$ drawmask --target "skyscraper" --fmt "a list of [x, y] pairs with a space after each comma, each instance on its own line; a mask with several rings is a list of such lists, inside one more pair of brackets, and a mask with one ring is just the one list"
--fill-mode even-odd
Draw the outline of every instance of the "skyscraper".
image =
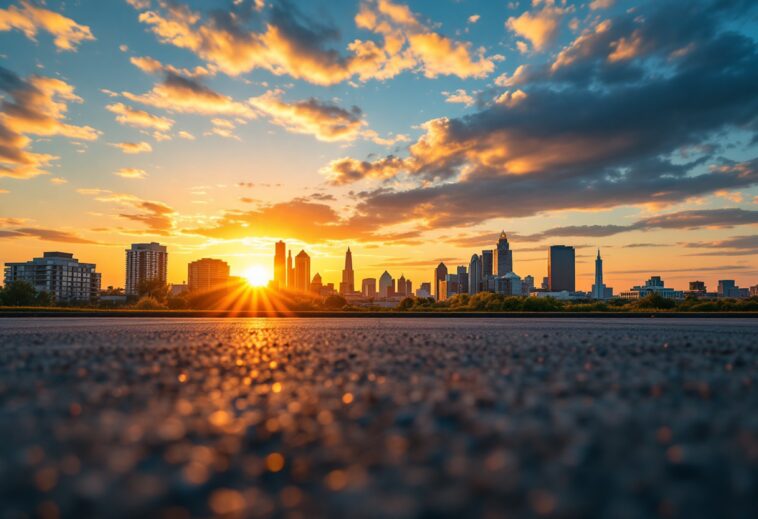
[[379, 297], [386, 298], [394, 295], [395, 289], [394, 284], [394, 280], [389, 273], [385, 270], [383, 274], [379, 277]]
[[354, 274], [352, 262], [352, 256], [349, 246], [345, 256], [345, 266], [342, 272], [342, 281], [340, 284], [340, 294], [345, 295], [354, 293]]
[[482, 250], [481, 258], [482, 266], [482, 278], [485, 279], [489, 276], [493, 276], [493, 250]]
[[474, 254], [471, 259], [469, 267], [468, 293], [472, 295], [477, 293], [481, 290], [482, 274], [482, 260], [481, 256]]
[[313, 277], [310, 284], [310, 291], [316, 294], [320, 294], [323, 288], [322, 278], [318, 272]]
[[293, 261], [291, 251], [288, 251], [287, 264], [287, 280], [286, 285], [287, 289], [291, 290], [295, 290], [295, 271], [293, 265]]
[[549, 291], [553, 292], [564, 291], [575, 292], [575, 249], [570, 246], [556, 245], [549, 248], [548, 263], [548, 279]]
[[397, 281], [396, 295], [403, 297], [407, 295], [412, 295], [407, 293], [406, 280], [406, 279], [402, 273], [400, 277]]
[[456, 272], [457, 276], [458, 292], [460, 294], [468, 293], [468, 282], [469, 284], [467, 268], [464, 264], [460, 266], [457, 266]]
[[503, 276], [508, 273], [513, 271], [513, 261], [512, 252], [509, 247], [509, 243], [505, 231], [502, 231], [494, 251], [493, 263], [495, 271], [494, 275], [499, 276]]
[[91, 302], [96, 300], [99, 296], [101, 281], [101, 274], [95, 271], [97, 265], [90, 263], [81, 263], [73, 257], [73, 253], [57, 252], [44, 252], [42, 257], [35, 258], [27, 262], [5, 263], [4, 282], [6, 286], [15, 281], [24, 281], [34, 287], [35, 291], [48, 293], [55, 302]]
[[216, 287], [225, 285], [228, 281], [230, 271], [229, 266], [226, 262], [216, 259], [204, 258], [188, 264], [188, 287], [189, 291], [206, 291]]
[[302, 249], [295, 258], [294, 279], [294, 289], [298, 291], [305, 292], [309, 290], [311, 278], [310, 273], [310, 256]]
[[363, 297], [368, 298], [372, 298], [376, 297], [376, 278], [366, 278], [362, 280], [362, 293]]
[[447, 272], [448, 274], [447, 268], [444, 263], [441, 262], [435, 269], [434, 274], [435, 291], [434, 295], [437, 300], [440, 300], [440, 294], [441, 296], [440, 287], [440, 283], [446, 280]]
[[275, 245], [274, 270], [274, 287], [278, 289], [282, 289], [286, 288], [287, 284], [286, 248], [286, 244], [282, 241], [278, 241]]
[[126, 278], [125, 289], [127, 295], [137, 295], [140, 283], [151, 280], [157, 280], [165, 284], [167, 279], [167, 248], [155, 242], [145, 243], [132, 244], [131, 249], [126, 249]]
[[595, 264], [595, 282], [592, 287], [592, 298], [601, 300], [611, 298], [612, 296], [612, 290], [604, 285], [603, 280], [603, 262], [598, 248]]

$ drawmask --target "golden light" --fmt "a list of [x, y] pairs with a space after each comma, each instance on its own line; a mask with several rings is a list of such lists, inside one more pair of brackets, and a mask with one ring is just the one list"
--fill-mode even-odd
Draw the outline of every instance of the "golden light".
[[270, 279], [269, 275], [265, 268], [259, 265], [255, 265], [250, 267], [245, 271], [243, 275], [249, 285], [256, 287], [265, 287], [268, 283]]

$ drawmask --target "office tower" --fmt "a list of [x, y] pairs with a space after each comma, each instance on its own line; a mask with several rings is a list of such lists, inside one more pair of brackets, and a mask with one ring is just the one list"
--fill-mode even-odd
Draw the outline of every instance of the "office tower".
[[352, 256], [349, 246], [345, 256], [345, 266], [342, 272], [342, 281], [340, 284], [340, 294], [345, 295], [354, 293], [355, 289], [354, 284], [354, 274], [352, 262]]
[[42, 257], [34, 258], [27, 262], [5, 263], [4, 278], [5, 287], [15, 281], [24, 281], [34, 287], [35, 291], [48, 293], [55, 302], [94, 302], [99, 296], [101, 281], [101, 274], [95, 271], [96, 265], [92, 263], [81, 263], [73, 257], [73, 253], [57, 252], [44, 252]]
[[469, 266], [468, 293], [472, 295], [481, 291], [482, 275], [482, 260], [480, 255], [473, 254]]
[[132, 244], [131, 249], [126, 249], [126, 282], [125, 287], [127, 295], [137, 295], [140, 283], [147, 281], [157, 280], [165, 285], [167, 278], [167, 248], [155, 242], [150, 243], [144, 243]]
[[363, 297], [368, 298], [372, 298], [376, 297], [376, 278], [366, 278], [362, 280], [362, 293]]
[[739, 290], [734, 280], [719, 280], [718, 283], [717, 293], [718, 297], [723, 298], [734, 298], [739, 297]]
[[400, 277], [397, 281], [397, 285], [396, 294], [399, 296], [403, 297], [407, 295], [411, 295], [412, 294], [407, 294], [406, 289], [406, 279], [402, 273]]
[[549, 290], [549, 277], [545, 276], [546, 277], [543, 277], [541, 284], [541, 289], [545, 290]]
[[592, 286], [592, 290], [591, 295], [593, 299], [603, 300], [611, 298], [613, 290], [605, 286], [603, 282], [603, 262], [598, 248], [595, 264], [595, 282]]
[[322, 279], [319, 273], [316, 273], [313, 277], [310, 284], [310, 291], [316, 294], [320, 294], [322, 290], [323, 286]]
[[705, 293], [706, 291], [706, 287], [705, 282], [701, 281], [693, 281], [689, 283], [689, 290], [693, 292], [698, 292]]
[[226, 262], [216, 259], [204, 258], [188, 264], [188, 289], [191, 291], [206, 291], [216, 287], [222, 286], [228, 284], [230, 271], [229, 266]]
[[535, 288], [535, 280], [533, 276], [529, 275], [526, 275], [523, 280], [522, 285], [524, 289], [524, 295], [529, 295]]
[[482, 279], [485, 279], [490, 276], [494, 276], [493, 265], [493, 250], [482, 250], [481, 258], [482, 266]]
[[575, 249], [570, 246], [557, 245], [549, 247], [548, 264], [548, 278], [549, 290], [552, 292], [566, 291], [571, 292], [575, 292]]
[[461, 293], [460, 289], [458, 273], [455, 274], [448, 274], [445, 279], [446, 283], [446, 295], [448, 298], [454, 295]]
[[463, 294], [469, 292], [468, 285], [469, 284], [467, 267], [464, 264], [460, 266], [457, 266], [456, 273], [457, 273], [458, 293]]
[[388, 272], [384, 270], [384, 273], [380, 276], [379, 281], [379, 296], [382, 298], [386, 298], [394, 295], [394, 280]]
[[287, 264], [287, 281], [286, 285], [288, 290], [295, 290], [295, 270], [293, 266], [293, 262], [291, 250], [288, 251]]
[[282, 241], [278, 241], [275, 245], [274, 272], [274, 288], [279, 289], [283, 289], [287, 287], [286, 244]]
[[446, 280], [447, 272], [447, 268], [444, 263], [441, 262], [436, 268], [434, 272], [434, 276], [435, 290], [434, 296], [440, 301], [440, 283]]
[[521, 296], [523, 292], [521, 277], [512, 272], [510, 272], [502, 276], [498, 276], [494, 278], [495, 284], [495, 292], [509, 296]]
[[405, 294], [409, 297], [413, 295], [413, 289], [412, 282], [410, 279], [406, 279], [405, 284]]
[[294, 279], [294, 289], [298, 291], [305, 292], [309, 290], [311, 277], [310, 274], [310, 256], [302, 249], [295, 258]]
[[428, 298], [432, 296], [432, 287], [430, 282], [422, 282], [419, 288], [416, 292], [416, 296], [420, 298]]
[[495, 270], [493, 274], [497, 276], [503, 276], [509, 272], [513, 272], [513, 263], [512, 252], [509, 248], [509, 243], [506, 234], [503, 230], [494, 250], [493, 263], [493, 267]]

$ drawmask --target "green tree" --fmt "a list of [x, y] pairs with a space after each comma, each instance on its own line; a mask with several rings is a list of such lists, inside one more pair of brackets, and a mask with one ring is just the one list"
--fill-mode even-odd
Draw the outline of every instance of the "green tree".
[[0, 292], [0, 302], [6, 306], [34, 306], [38, 305], [37, 293], [32, 285], [22, 280], [16, 280], [5, 286]]
[[168, 296], [169, 289], [167, 284], [158, 279], [148, 279], [139, 283], [137, 291], [140, 298], [147, 296], [151, 297], [161, 303], [165, 302]]

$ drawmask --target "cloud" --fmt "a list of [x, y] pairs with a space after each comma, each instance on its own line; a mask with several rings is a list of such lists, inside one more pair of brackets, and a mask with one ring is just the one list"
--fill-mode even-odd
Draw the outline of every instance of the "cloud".
[[590, 10], [606, 9], [612, 6], [615, 2], [615, 0], [593, 0], [588, 6]]
[[[357, 27], [379, 35], [382, 41], [356, 39], [349, 43], [344, 54], [330, 45], [341, 36], [336, 28], [316, 21], [314, 17], [304, 15], [289, 1], [276, 2], [265, 9], [248, 2], [236, 2], [227, 10], [216, 9], [206, 16], [178, 3], [164, 3], [161, 7], [140, 13], [139, 18], [162, 42], [189, 50], [227, 74], [235, 76], [259, 68], [265, 69], [277, 75], [286, 75], [321, 85], [337, 84], [357, 76], [362, 81], [391, 78], [406, 70], [418, 70], [428, 77], [440, 75], [456, 75], [460, 77], [483, 77], [494, 70], [494, 58], [485, 57], [483, 49], [472, 49], [470, 44], [453, 40], [431, 30], [419, 22], [407, 6], [386, 0], [368, 0], [363, 2], [355, 19]], [[260, 26], [260, 30], [252, 29], [250, 25]]]
[[467, 18], [468, 23], [474, 24], [478, 22], [481, 17], [479, 14], [475, 14], [470, 16]]
[[171, 207], [164, 203], [159, 201], [144, 200], [134, 195], [122, 193], [116, 193], [106, 189], [96, 188], [83, 188], [77, 189], [77, 193], [87, 196], [92, 196], [95, 200], [105, 203], [112, 203], [138, 210], [138, 213], [119, 213], [118, 216], [124, 219], [144, 224], [148, 231], [157, 235], [170, 235], [174, 225], [173, 219], [175, 212]]
[[403, 160], [393, 156], [387, 157], [373, 161], [361, 161], [347, 157], [340, 158], [333, 161], [321, 169], [321, 173], [328, 178], [329, 182], [335, 185], [343, 185], [365, 179], [387, 179], [395, 177], [404, 167]]
[[169, 131], [175, 122], [171, 119], [155, 115], [148, 112], [131, 107], [122, 103], [108, 104], [105, 108], [116, 115], [116, 119], [119, 123], [140, 128], [151, 128], [156, 130], [165, 131]]
[[0, 9], [0, 32], [15, 29], [24, 33], [27, 38], [36, 41], [37, 31], [42, 30], [53, 36], [55, 46], [61, 51], [74, 51], [81, 42], [95, 39], [88, 26], [78, 24], [73, 20], [53, 11], [33, 5], [26, 0], [22, 0], [18, 5], [13, 5], [5, 9]]
[[181, 68], [177, 68], [171, 65], [165, 65], [156, 59], [148, 56], [135, 56], [130, 58], [130, 62], [135, 66], [144, 72], [151, 74], [155, 74], [163, 72], [169, 72], [176, 75], [188, 77], [196, 77], [211, 76], [215, 74], [215, 67], [209, 67], [197, 66], [193, 69]]
[[23, 228], [5, 229], [0, 229], [0, 239], [27, 238], [37, 238], [44, 241], [84, 244], [97, 244], [98, 242], [83, 238], [73, 233], [57, 230], [40, 228], [22, 227]]
[[113, 174], [123, 178], [130, 179], [144, 179], [147, 175], [147, 171], [137, 168], [125, 167], [120, 169]]
[[150, 152], [152, 151], [152, 147], [149, 143], [144, 141], [138, 142], [125, 142], [109, 143], [113, 146], [121, 149], [123, 153], [128, 154], [136, 154]]
[[475, 98], [471, 95], [467, 93], [465, 89], [459, 89], [454, 92], [443, 92], [443, 95], [446, 96], [445, 101], [447, 103], [458, 103], [463, 104], [468, 107], [473, 106], [476, 102]]
[[509, 17], [506, 23], [506, 28], [518, 35], [530, 41], [534, 49], [540, 51], [545, 50], [556, 38], [559, 28], [559, 24], [564, 13], [564, 9], [551, 6], [547, 6], [540, 11], [533, 13], [527, 11], [516, 17]]
[[718, 250], [702, 251], [692, 254], [688, 254], [688, 256], [729, 256], [758, 255], [758, 234], [744, 235], [731, 237], [726, 239], [706, 242], [694, 242], [682, 244], [684, 247], [698, 249], [716, 249]]
[[0, 176], [23, 179], [46, 173], [46, 167], [59, 157], [51, 154], [38, 153], [28, 150], [31, 143], [30, 135], [34, 135], [47, 137], [60, 136], [78, 140], [96, 140], [100, 132], [91, 127], [73, 125], [66, 122], [68, 103], [81, 103], [82, 99], [74, 94], [74, 87], [61, 80], [43, 76], [30, 76], [25, 81], [9, 70], [0, 67], [0, 91], [8, 94], [1, 97], [0, 110]]
[[191, 133], [187, 131], [182, 130], [178, 132], [178, 136], [183, 139], [188, 140], [195, 140], [195, 136]]
[[173, 112], [206, 115], [225, 115], [249, 118], [253, 118], [254, 114], [250, 106], [232, 99], [211, 89], [194, 79], [181, 76], [169, 71], [164, 80], [156, 85], [149, 92], [142, 94], [135, 94], [128, 92], [123, 92], [124, 97], [139, 103]]

